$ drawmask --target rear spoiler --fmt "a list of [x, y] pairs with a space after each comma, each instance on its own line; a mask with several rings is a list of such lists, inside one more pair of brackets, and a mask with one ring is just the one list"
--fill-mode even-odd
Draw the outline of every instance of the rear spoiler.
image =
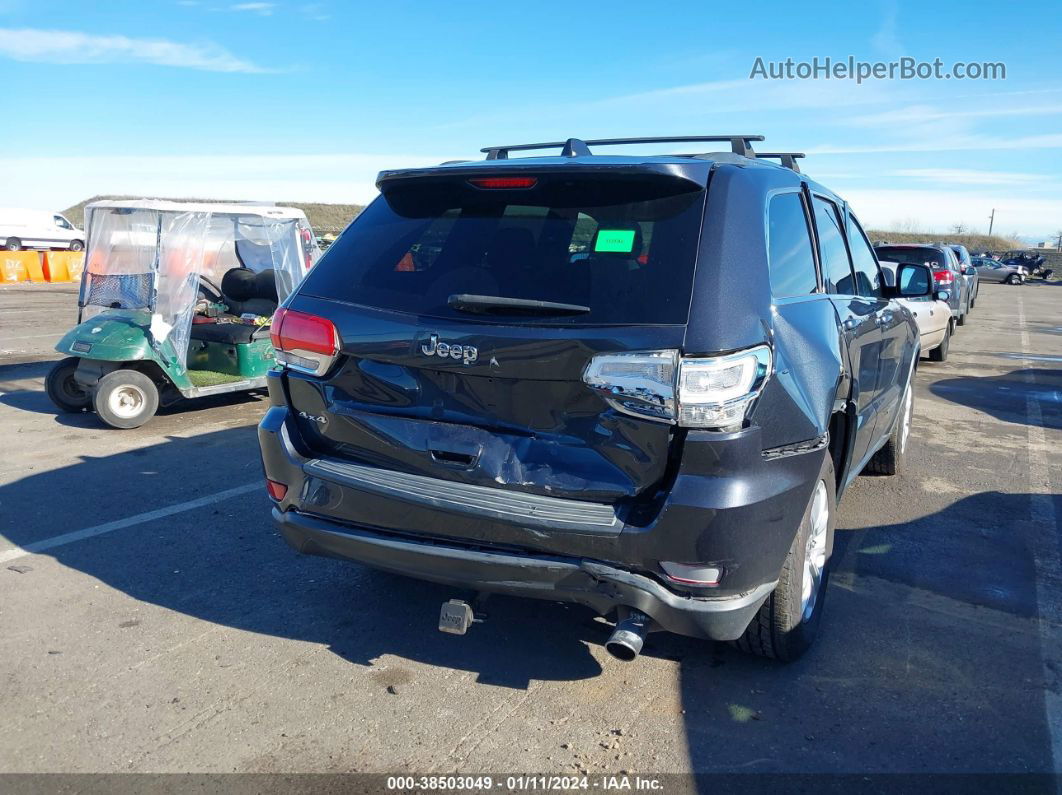
[[584, 162], [561, 169], [524, 164], [518, 159], [493, 168], [485, 161], [460, 161], [447, 165], [380, 171], [376, 181], [376, 187], [383, 192], [411, 180], [428, 180], [447, 182], [502, 174], [508, 176], [533, 175], [540, 179], [566, 178], [575, 173], [596, 175], [602, 177], [620, 177], [636, 175], [652, 176], [689, 183], [691, 187], [705, 188], [710, 167], [710, 163], [693, 161], [688, 164], [647, 162], [648, 163]]

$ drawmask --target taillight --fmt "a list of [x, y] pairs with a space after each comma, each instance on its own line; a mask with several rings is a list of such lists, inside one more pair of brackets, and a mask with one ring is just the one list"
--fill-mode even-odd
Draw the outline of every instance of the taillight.
[[267, 479], [267, 490], [271, 498], [279, 502], [283, 500], [286, 495], [287, 489], [287, 485], [271, 479]]
[[313, 240], [311, 231], [308, 228], [300, 227], [300, 233], [302, 240], [304, 255], [304, 261], [305, 269], [308, 270], [313, 266], [313, 260], [310, 253], [313, 249]]
[[296, 311], [281, 308], [275, 314], [272, 322], [270, 335], [278, 363], [298, 371], [316, 375], [324, 375], [335, 361], [339, 350], [338, 335], [333, 324], [325, 318]]
[[725, 430], [740, 429], [751, 406], [762, 390], [772, 368], [772, 356], [769, 347], [760, 345], [738, 353], [712, 357], [683, 357], [675, 350], [596, 355], [584, 371], [583, 381], [597, 390], [612, 407], [627, 414], [689, 427]]
[[939, 285], [950, 285], [954, 283], [954, 276], [950, 270], [935, 270], [933, 273], [934, 280]]

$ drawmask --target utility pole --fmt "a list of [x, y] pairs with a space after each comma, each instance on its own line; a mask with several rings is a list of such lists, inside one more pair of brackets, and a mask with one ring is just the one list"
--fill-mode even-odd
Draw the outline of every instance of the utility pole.
[[988, 231], [988, 235], [991, 236], [994, 223], [994, 219], [995, 209], [993, 208], [991, 212], [990, 219], [990, 223]]

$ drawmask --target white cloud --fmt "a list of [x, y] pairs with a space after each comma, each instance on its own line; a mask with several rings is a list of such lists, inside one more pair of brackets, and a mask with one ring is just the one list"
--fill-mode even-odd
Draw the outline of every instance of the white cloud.
[[880, 27], [871, 38], [871, 44], [878, 53], [889, 59], [896, 59], [903, 55], [905, 51], [899, 39], [897, 31], [898, 10], [896, 0], [887, 0], [883, 3], [884, 13]]
[[936, 168], [919, 168], [915, 169], [901, 169], [885, 173], [886, 176], [927, 180], [939, 183], [982, 185], [1024, 185], [1045, 180], [1043, 175], [1024, 173], [987, 171], [983, 170]]
[[950, 151], [991, 150], [1013, 149], [1017, 150], [1062, 148], [1062, 134], [1057, 133], [1009, 138], [997, 138], [981, 136], [940, 136], [924, 137], [905, 143], [894, 142], [849, 146], [826, 144], [821, 146], [805, 148], [807, 155], [883, 153], [890, 152], [927, 152]]
[[896, 228], [905, 219], [916, 218], [925, 230], [943, 232], [960, 222], [977, 232], [987, 232], [988, 217], [992, 209], [996, 209], [995, 230], [1016, 231], [1023, 235], [1041, 236], [1058, 227], [1058, 220], [1062, 215], [1062, 200], [1019, 197], [990, 191], [898, 190], [867, 188], [863, 189], [845, 189], [844, 197], [865, 226], [876, 229]]
[[845, 119], [846, 123], [856, 126], [894, 125], [898, 127], [930, 121], [957, 120], [998, 117], [1009, 118], [1062, 114], [1062, 103], [1024, 107], [997, 107], [961, 110], [953, 109], [940, 109], [926, 105], [915, 105], [890, 109], [879, 113], [857, 116]]
[[229, 10], [240, 12], [248, 12], [257, 13], [264, 16], [271, 16], [277, 4], [270, 2], [245, 2], [231, 5]]
[[275, 201], [311, 201], [364, 204], [376, 195], [375, 180], [379, 170], [432, 165], [454, 158], [454, 154], [430, 157], [422, 155], [344, 153], [340, 154], [292, 155], [113, 156], [0, 158], [0, 171], [5, 178], [0, 189], [0, 206], [31, 207], [60, 210], [93, 195], [136, 195], [154, 197], [181, 197]]
[[189, 44], [160, 39], [131, 38], [121, 35], [96, 35], [73, 31], [0, 28], [0, 56], [20, 61], [66, 64], [141, 63], [218, 72], [241, 73], [260, 73], [274, 71], [240, 58], [218, 45], [208, 42]]

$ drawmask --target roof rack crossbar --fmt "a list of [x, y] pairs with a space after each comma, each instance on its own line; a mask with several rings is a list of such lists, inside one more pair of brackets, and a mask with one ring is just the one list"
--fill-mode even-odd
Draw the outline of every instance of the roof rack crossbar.
[[796, 152], [774, 152], [770, 153], [762, 152], [757, 152], [755, 156], [759, 158], [779, 159], [783, 167], [788, 168], [800, 174], [800, 170], [796, 160], [807, 157], [804, 153]]
[[750, 142], [765, 140], [763, 135], [715, 135], [713, 136], [688, 136], [598, 139], [584, 140], [573, 138], [564, 141], [487, 147], [480, 150], [487, 155], [487, 160], [507, 159], [510, 152], [542, 149], [561, 148], [563, 156], [591, 155], [589, 147], [619, 145], [658, 143], [708, 142], [730, 142], [732, 153], [747, 157], [756, 157]]

